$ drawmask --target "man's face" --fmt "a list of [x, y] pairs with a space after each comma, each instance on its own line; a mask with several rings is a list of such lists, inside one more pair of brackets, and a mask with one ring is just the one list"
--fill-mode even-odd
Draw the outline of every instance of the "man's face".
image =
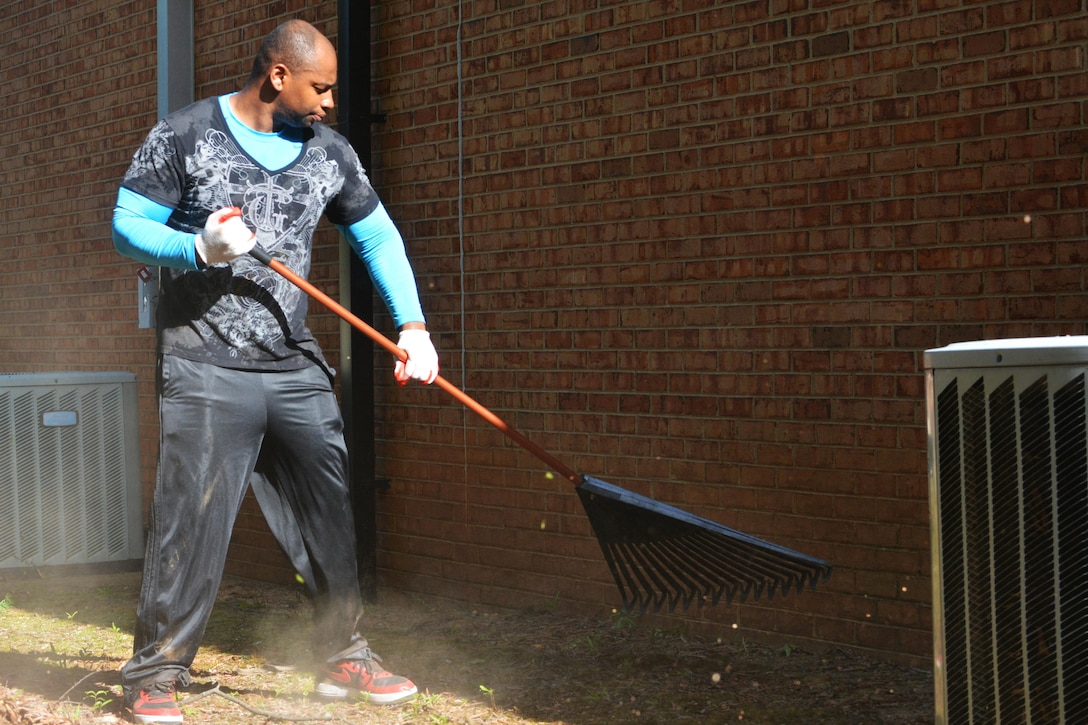
[[295, 127], [308, 127], [323, 120], [328, 112], [334, 105], [332, 90], [337, 78], [337, 59], [334, 51], [330, 45], [320, 47], [311, 67], [299, 70], [287, 69], [282, 78], [282, 88], [276, 100], [275, 118], [279, 121]]

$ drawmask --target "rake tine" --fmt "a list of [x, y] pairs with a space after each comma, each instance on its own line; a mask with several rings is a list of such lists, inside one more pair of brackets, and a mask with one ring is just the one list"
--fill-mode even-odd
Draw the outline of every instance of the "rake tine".
[[780, 567], [774, 562], [768, 561], [766, 557], [762, 556], [757, 552], [737, 552], [738, 560], [733, 566], [729, 573], [734, 577], [741, 578], [745, 576], [749, 577], [754, 581], [765, 582], [765, 586], [761, 586], [756, 593], [756, 598], [762, 597], [765, 588], [768, 599], [774, 597], [781, 575], [779, 571]]
[[670, 612], [675, 610], [676, 605], [683, 602], [685, 607], [690, 604], [691, 596], [685, 596], [683, 592], [685, 588], [674, 576], [675, 572], [663, 566], [659, 555], [652, 544], [627, 544], [625, 548], [630, 562], [646, 573], [644, 580], [653, 580], [654, 586], [648, 586], [648, 593], [651, 597], [654, 590], [658, 595], [653, 597], [654, 611], [659, 611], [663, 606], [667, 605]]
[[[701, 551], [684, 540], [660, 541], [661, 548], [668, 552], [670, 560], [678, 562], [685, 573], [689, 583], [689, 602], [694, 598], [700, 607], [708, 600], [712, 598], [715, 603], [719, 600], [725, 588], [725, 582], [733, 577], [722, 576], [725, 572], [714, 562], [707, 560]], [[716, 578], [720, 583], [716, 584], [713, 574], [717, 574]]]
[[[641, 546], [628, 544], [624, 547], [628, 557], [628, 561], [635, 565], [634, 568], [645, 575], [641, 578], [646, 585], [647, 591], [657, 591], [661, 593], [659, 598], [654, 599], [655, 611], [659, 611], [662, 605], [668, 601], [668, 588], [665, 582], [672, 580], [667, 571], [659, 571], [646, 557], [647, 553]], [[648, 578], [653, 580], [653, 585], [646, 583]]]
[[[683, 539], [671, 543], [678, 551], [683, 551], [703, 568], [712, 572], [719, 579], [727, 581], [739, 581], [740, 577], [736, 573], [736, 569], [750, 569], [739, 556], [739, 552], [724, 551], [727, 547], [721, 546], [709, 536], [699, 536], [700, 539], [706, 539], [705, 543], [709, 544], [720, 550], [717, 557], [712, 556], [703, 548], [696, 546], [694, 541]], [[736, 562], [732, 569], [724, 561], [726, 557], [736, 558]], [[758, 580], [758, 572], [752, 571], [749, 576], [750, 581]], [[720, 591], [724, 589], [724, 583], [719, 589], [718, 599], [720, 597]]]
[[[728, 590], [727, 600], [731, 602], [737, 591], [738, 586], [736, 577], [721, 564], [711, 558], [703, 551], [686, 541], [676, 541], [669, 544], [678, 554], [702, 565], [702, 569], [713, 573], [704, 577], [701, 591], [703, 595], [699, 600], [699, 606], [703, 605], [705, 599], [710, 598], [713, 604], [717, 604], [723, 594]], [[727, 582], [734, 582], [733, 586], [727, 586]]]
[[663, 595], [654, 595], [658, 588], [648, 578], [649, 572], [634, 559], [630, 556], [630, 544], [616, 542], [609, 545], [618, 565], [624, 573], [631, 590], [635, 595], [635, 599], [639, 604], [639, 611], [644, 612], [652, 606], [653, 611], [659, 611], [665, 601]]
[[737, 568], [759, 573], [765, 577], [774, 577], [785, 594], [792, 584], [800, 588], [811, 578], [814, 585], [817, 575], [813, 564], [795, 561], [783, 562], [780, 558], [762, 549], [747, 551], [727, 543], [704, 532], [700, 532], [698, 536], [700, 543], [715, 550], [719, 556], [738, 556]]
[[692, 597], [690, 593], [685, 598], [682, 592], [690, 588], [682, 580], [682, 574], [685, 570], [680, 566], [670, 567], [668, 560], [663, 560], [654, 544], [646, 544], [647, 545], [633, 547], [634, 551], [631, 553], [638, 555], [645, 567], [651, 571], [655, 571], [659, 574], [655, 579], [661, 591], [666, 593], [671, 590], [676, 593], [674, 597], [669, 597], [669, 611], [673, 611], [678, 601], [686, 599], [685, 607], [690, 604]]
[[[695, 532], [696, 541], [689, 537], [685, 537], [669, 542], [670, 547], [691, 564], [698, 564], [699, 568], [713, 573], [713, 577], [726, 581], [739, 582], [745, 578], [751, 583], [746, 587], [740, 587], [742, 592], [742, 600], [747, 598], [755, 582], [762, 581], [766, 574], [747, 562], [744, 556], [750, 556], [751, 552], [743, 552], [737, 547], [728, 545], [703, 532]], [[724, 581], [718, 588], [718, 593], [712, 596], [715, 604], [719, 599], [726, 588]], [[736, 586], [730, 594], [729, 601], [736, 595]], [[705, 591], [710, 592], [713, 584], [708, 583]], [[708, 547], [715, 551], [707, 551]]]
[[676, 546], [687, 550], [705, 569], [729, 580], [748, 580], [752, 585], [743, 589], [743, 598], [753, 594], [757, 599], [765, 594], [769, 599], [779, 592], [785, 595], [794, 587], [800, 589], [809, 578], [815, 583], [816, 572], [807, 572], [810, 566], [803, 563], [784, 562], [762, 550], [745, 551], [742, 547], [731, 545], [706, 533], [699, 533], [696, 538], [685, 537], [675, 542]]
[[768, 558], [763, 565], [769, 570], [777, 572], [776, 576], [781, 593], [786, 596], [792, 588], [798, 592], [805, 588], [806, 584], [810, 582], [814, 587], [818, 578], [818, 571], [810, 565], [798, 563], [791, 567], [782, 566], [772, 559]]
[[647, 541], [634, 543], [626, 542], [615, 547], [623, 552], [626, 566], [635, 573], [646, 592], [660, 591], [662, 596], [654, 599], [655, 609], [659, 609], [663, 603], [667, 603], [670, 611], [674, 610], [677, 604], [682, 602], [686, 608], [695, 596], [691, 581], [684, 575], [692, 573], [670, 561], [660, 551], [666, 542]]
[[[632, 601], [641, 601], [638, 593], [640, 589], [633, 575], [619, 555], [618, 545], [601, 541], [602, 552], [620, 591], [621, 598], [627, 611], [633, 610]], [[645, 612], [645, 605], [641, 604], [639, 610]]]
[[[655, 542], [653, 547], [644, 549], [646, 556], [643, 561], [647, 566], [651, 565], [662, 573], [657, 582], [664, 588], [661, 580], [667, 580], [678, 592], [672, 602], [683, 601], [687, 605], [698, 596], [699, 607], [709, 598], [715, 605], [728, 589], [730, 602], [739, 591], [745, 600], [754, 588], [758, 597], [766, 587], [762, 582], [769, 575], [744, 563], [741, 552], [727, 551], [728, 555], [736, 560], [736, 570], [729, 568], [727, 564], [712, 557], [685, 536], [670, 540]], [[711, 537], [696, 533], [706, 543], [717, 544]], [[740, 583], [745, 577], [739, 575], [737, 570], [743, 570], [750, 583], [746, 586]], [[723, 581], [715, 586], [712, 580], [714, 576]], [[729, 550], [737, 547], [717, 546], [718, 549]], [[700, 576], [701, 571], [711, 572], [709, 576]], [[733, 586], [726, 585], [729, 581], [736, 582]]]

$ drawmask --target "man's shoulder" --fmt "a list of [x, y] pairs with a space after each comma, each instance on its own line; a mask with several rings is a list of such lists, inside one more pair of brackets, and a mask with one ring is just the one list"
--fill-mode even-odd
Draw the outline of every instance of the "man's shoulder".
[[324, 123], [319, 122], [314, 124], [310, 127], [314, 134], [314, 139], [324, 145], [341, 145], [347, 147], [352, 147], [347, 138], [338, 131]]
[[324, 148], [330, 157], [339, 159], [353, 165], [358, 165], [358, 155], [354, 148], [346, 137], [334, 129], [322, 123], [316, 123], [308, 129], [312, 130], [313, 136], [309, 143], [310, 147], [319, 147]]
[[198, 126], [208, 127], [217, 117], [218, 107], [218, 97], [209, 97], [195, 102], [169, 113], [163, 120], [165, 124], [178, 131]]

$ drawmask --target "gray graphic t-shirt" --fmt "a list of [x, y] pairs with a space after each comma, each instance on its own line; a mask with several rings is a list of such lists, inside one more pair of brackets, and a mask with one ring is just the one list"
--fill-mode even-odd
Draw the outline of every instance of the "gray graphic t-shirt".
[[[201, 232], [210, 213], [229, 205], [241, 208], [246, 225], [257, 234], [258, 244], [301, 276], [307, 277], [311, 265], [312, 235], [323, 213], [335, 224], [349, 225], [365, 217], [377, 207], [378, 200], [353, 149], [344, 137], [319, 123], [308, 129], [290, 129], [302, 143], [300, 155], [283, 169], [267, 169], [250, 157], [229, 131], [217, 98], [208, 98], [179, 111], [156, 124], [134, 156], [122, 186], [174, 210], [167, 223], [172, 228], [191, 233]], [[317, 343], [306, 326], [307, 298], [299, 289], [246, 254], [226, 264], [212, 265], [198, 271], [163, 268], [158, 311], [161, 352], [232, 368], [262, 370], [290, 370], [316, 363], [328, 369]]]

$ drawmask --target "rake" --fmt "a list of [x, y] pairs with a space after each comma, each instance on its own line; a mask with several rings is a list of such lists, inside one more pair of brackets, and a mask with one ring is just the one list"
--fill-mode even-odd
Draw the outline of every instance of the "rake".
[[[788, 594], [827, 580], [831, 572], [830, 563], [766, 541], [589, 476], [578, 474], [440, 375], [434, 383], [530, 453], [576, 485], [576, 489], [627, 610], [651, 611], [686, 609], [691, 605], [717, 604], [723, 599], [728, 603]], [[319, 302], [403, 362], [408, 355], [393, 342], [261, 248], [255, 248], [248, 253]]]

